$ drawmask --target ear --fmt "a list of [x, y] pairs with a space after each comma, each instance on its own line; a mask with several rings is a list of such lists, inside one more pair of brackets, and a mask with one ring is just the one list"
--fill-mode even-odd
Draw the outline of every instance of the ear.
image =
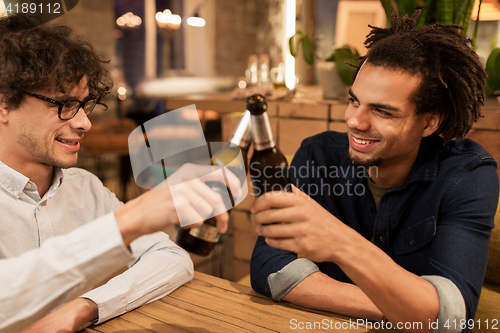
[[9, 111], [6, 106], [6, 105], [3, 101], [3, 97], [4, 96], [0, 95], [0, 123], [7, 123], [8, 121]]
[[442, 118], [442, 114], [438, 112], [432, 112], [425, 114], [425, 125], [423, 130], [422, 137], [426, 137], [429, 136], [437, 131], [441, 123]]

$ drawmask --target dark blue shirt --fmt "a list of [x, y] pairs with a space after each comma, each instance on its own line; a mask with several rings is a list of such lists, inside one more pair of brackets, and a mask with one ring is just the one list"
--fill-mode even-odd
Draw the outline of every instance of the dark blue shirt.
[[[487, 264], [489, 237], [494, 224], [494, 217], [498, 201], [499, 186], [495, 160], [478, 144], [468, 139], [450, 141], [445, 145], [440, 137], [433, 135], [422, 140], [417, 158], [405, 183], [382, 195], [377, 212], [367, 181], [366, 168], [351, 166], [345, 155], [348, 149], [348, 139], [346, 133], [324, 132], [303, 141], [291, 164], [290, 175], [293, 183], [340, 220], [374, 243], [403, 268], [417, 275], [438, 275], [450, 280], [459, 288], [464, 300], [468, 319], [474, 318]], [[254, 290], [271, 298], [271, 292], [267, 278], [298, 258], [295, 254], [269, 247], [260, 236], [253, 251], [251, 262], [251, 283]], [[331, 262], [317, 263], [320, 271], [339, 281], [351, 282], [339, 267]]]

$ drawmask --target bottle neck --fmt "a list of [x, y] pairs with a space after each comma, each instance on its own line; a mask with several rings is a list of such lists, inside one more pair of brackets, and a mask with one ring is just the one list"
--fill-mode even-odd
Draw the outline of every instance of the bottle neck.
[[243, 149], [248, 149], [252, 141], [251, 124], [251, 116], [250, 111], [246, 110], [240, 120], [234, 132], [231, 137], [229, 143], [234, 146], [238, 146]]
[[259, 151], [272, 148], [276, 146], [275, 142], [273, 138], [271, 127], [267, 111], [259, 115], [252, 115], [252, 135], [254, 143], [254, 149]]

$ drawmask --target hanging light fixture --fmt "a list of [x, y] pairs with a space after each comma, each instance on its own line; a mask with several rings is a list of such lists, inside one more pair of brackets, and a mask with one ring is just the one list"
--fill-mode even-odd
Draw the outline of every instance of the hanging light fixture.
[[186, 22], [189, 26], [198, 27], [204, 27], [206, 23], [204, 19], [199, 15], [200, 9], [200, 5], [198, 5], [198, 6], [194, 12], [193, 16], [187, 18]]

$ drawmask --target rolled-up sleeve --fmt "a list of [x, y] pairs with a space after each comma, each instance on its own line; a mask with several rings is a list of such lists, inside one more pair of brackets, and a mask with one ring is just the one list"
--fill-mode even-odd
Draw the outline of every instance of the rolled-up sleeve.
[[320, 272], [318, 266], [310, 260], [304, 258], [300, 258], [291, 262], [278, 272], [270, 274], [268, 278], [268, 283], [271, 293], [272, 300], [278, 301], [303, 280], [310, 275], [316, 272]]
[[466, 319], [466, 309], [463, 297], [460, 291], [452, 281], [446, 278], [439, 276], [420, 276], [429, 282], [433, 285], [437, 292], [439, 300], [439, 312], [437, 320], [437, 328], [433, 331], [434, 333], [449, 332], [460, 332], [461, 330], [459, 326], [455, 327], [455, 323], [459, 323]]
[[169, 239], [168, 235], [162, 232], [140, 237], [131, 243], [131, 247], [135, 260], [127, 271], [115, 277], [102, 286], [91, 291], [81, 296], [97, 303], [99, 317], [91, 324], [98, 324], [143, 305], [164, 297], [193, 278], [194, 271], [193, 264], [188, 253]]

